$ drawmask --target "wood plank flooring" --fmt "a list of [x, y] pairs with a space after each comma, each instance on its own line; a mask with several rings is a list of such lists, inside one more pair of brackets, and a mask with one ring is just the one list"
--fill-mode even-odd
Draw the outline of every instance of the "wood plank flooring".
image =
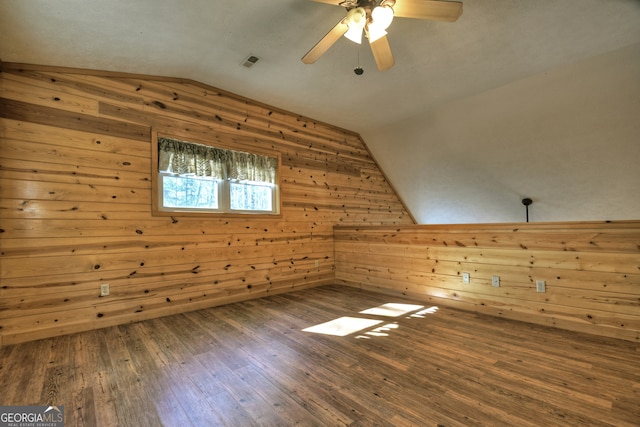
[[[67, 426], [427, 426], [640, 426], [640, 344], [564, 331], [446, 308], [419, 308], [396, 317], [358, 313], [388, 303], [419, 303], [347, 287], [327, 286], [126, 325], [0, 348], [0, 405], [64, 405]], [[346, 316], [382, 321], [374, 326], [343, 336], [307, 332], [303, 329]]]

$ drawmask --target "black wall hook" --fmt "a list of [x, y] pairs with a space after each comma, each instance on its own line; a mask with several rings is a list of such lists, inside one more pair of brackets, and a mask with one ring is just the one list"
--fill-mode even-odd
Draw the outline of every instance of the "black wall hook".
[[528, 198], [524, 198], [523, 200], [522, 198], [522, 203], [525, 207], [526, 211], [526, 221], [528, 224], [529, 220], [529, 212], [528, 207], [533, 203], [532, 199]]

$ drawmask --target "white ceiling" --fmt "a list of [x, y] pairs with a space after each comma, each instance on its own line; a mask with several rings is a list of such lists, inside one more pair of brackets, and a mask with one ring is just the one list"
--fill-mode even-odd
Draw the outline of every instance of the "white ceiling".
[[[377, 72], [368, 45], [358, 46], [343, 37], [314, 65], [304, 65], [300, 59], [346, 12], [343, 8], [306, 0], [251, 0], [231, 1], [209, 0], [0, 0], [0, 60], [189, 78], [297, 113], [360, 133], [375, 155], [379, 131], [392, 129], [444, 105], [582, 60], [640, 42], [640, 0], [466, 0], [461, 18], [454, 23], [397, 18], [388, 31], [396, 65], [387, 72]], [[258, 56], [261, 60], [250, 69], [240, 65], [248, 55]], [[359, 63], [366, 71], [357, 77], [352, 70]]]
[[[364, 134], [374, 134], [377, 127], [389, 125], [401, 119], [420, 114], [440, 104], [491, 89], [566, 64], [640, 41], [640, 3], [636, 0], [477, 0], [464, 2], [463, 16], [454, 23], [397, 18], [389, 30], [389, 39], [396, 61], [395, 67], [385, 72], [377, 72], [367, 44], [359, 46], [342, 37], [316, 64], [306, 65], [299, 60], [346, 12], [343, 8], [306, 0], [245, 0], [239, 1], [185, 0], [178, 1], [138, 0], [113, 1], [95, 0], [0, 0], [0, 60], [8, 62], [21, 62], [120, 71], [189, 78], [257, 100]], [[240, 66], [247, 55], [257, 55], [261, 60], [251, 69]], [[365, 74], [357, 77], [352, 70], [358, 63], [358, 54]]]

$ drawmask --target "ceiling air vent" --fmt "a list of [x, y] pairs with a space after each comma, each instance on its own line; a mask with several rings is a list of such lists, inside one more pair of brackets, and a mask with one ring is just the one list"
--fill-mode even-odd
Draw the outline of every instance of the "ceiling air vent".
[[244, 60], [244, 61], [242, 65], [248, 68], [252, 67], [253, 65], [259, 61], [259, 58], [255, 56], [251, 55]]

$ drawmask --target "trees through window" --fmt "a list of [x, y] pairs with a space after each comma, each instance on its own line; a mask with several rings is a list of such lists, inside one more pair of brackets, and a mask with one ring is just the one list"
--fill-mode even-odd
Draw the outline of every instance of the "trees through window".
[[226, 149], [167, 138], [159, 137], [157, 148], [157, 174], [157, 212], [174, 212], [246, 213], [279, 214], [279, 189], [277, 183], [278, 157]]

